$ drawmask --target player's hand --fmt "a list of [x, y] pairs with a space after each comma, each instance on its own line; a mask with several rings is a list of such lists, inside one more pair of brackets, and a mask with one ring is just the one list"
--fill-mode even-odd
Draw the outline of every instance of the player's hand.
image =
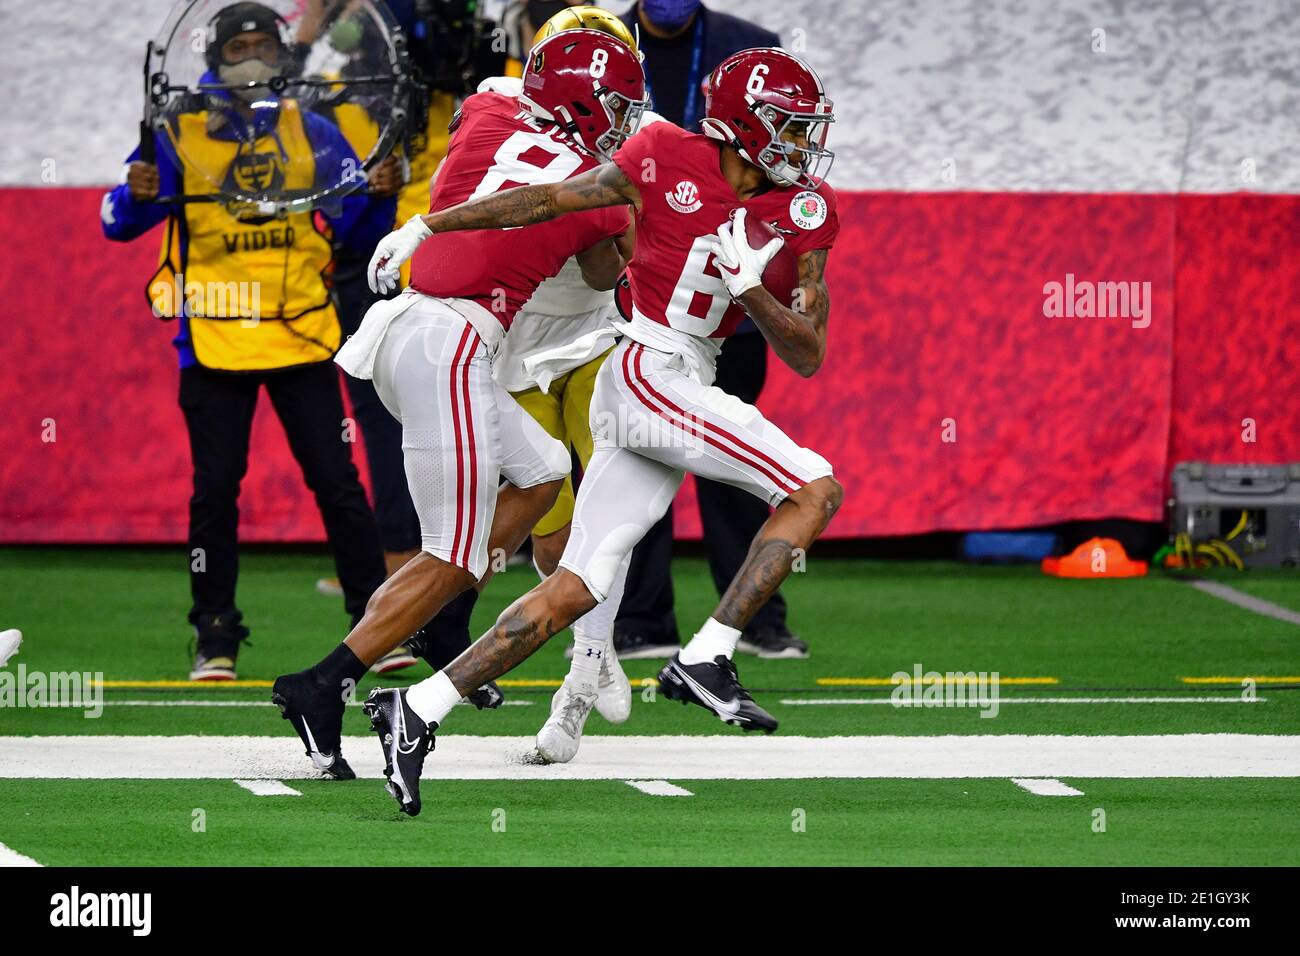
[[126, 180], [131, 197], [136, 201], [145, 202], [153, 201], [159, 195], [160, 187], [160, 178], [157, 166], [139, 161], [134, 161], [129, 164]]
[[368, 178], [368, 191], [373, 195], [380, 197], [387, 197], [397, 194], [404, 184], [402, 180], [402, 170], [400, 161], [395, 154], [390, 154], [370, 171]]
[[397, 287], [401, 265], [411, 257], [422, 242], [432, 234], [418, 213], [400, 228], [390, 233], [378, 243], [367, 270], [367, 279], [371, 291], [380, 294], [389, 292]]
[[757, 250], [749, 245], [745, 224], [746, 211], [742, 208], [735, 211], [731, 220], [718, 227], [716, 254], [719, 269], [729, 293], [734, 300], [750, 289], [761, 285], [763, 271], [785, 242], [781, 237], [775, 237]]

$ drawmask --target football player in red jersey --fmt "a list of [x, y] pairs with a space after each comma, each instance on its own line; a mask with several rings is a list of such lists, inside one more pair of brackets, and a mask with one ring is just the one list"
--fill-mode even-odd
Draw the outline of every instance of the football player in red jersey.
[[[512, 669], [544, 641], [608, 596], [630, 550], [671, 501], [687, 471], [746, 488], [776, 508], [751, 545], [748, 558], [708, 621], [658, 676], [666, 697], [697, 703], [732, 725], [771, 732], [778, 723], [741, 687], [731, 658], [744, 625], [789, 573], [795, 556], [815, 540], [841, 504], [842, 490], [827, 460], [795, 443], [754, 408], [710, 385], [721, 340], [749, 313], [781, 359], [806, 378], [819, 369], [825, 354], [829, 302], [823, 271], [838, 230], [835, 194], [823, 180], [833, 155], [824, 145], [833, 109], [817, 76], [801, 59], [776, 48], [743, 50], [721, 63], [707, 80], [704, 134], [693, 134], [667, 123], [650, 125], [627, 141], [609, 163], [566, 182], [508, 190], [423, 217], [430, 233], [523, 226], [586, 210], [630, 204], [636, 213], [634, 256], [628, 267], [633, 312], [621, 342], [599, 373], [591, 414], [596, 449], [578, 493], [572, 531], [558, 571], [503, 612], [493, 629], [438, 674], [406, 691], [376, 689], [365, 704], [384, 745], [390, 789], [406, 813], [419, 812], [418, 780], [434, 731], [465, 692]], [[798, 282], [792, 303], [778, 301], [762, 284], [763, 271], [784, 244], [797, 256]], [[397, 268], [403, 249], [381, 247], [370, 267], [381, 277]], [[753, 247], [746, 216], [774, 226], [780, 236]]]
[[[433, 237], [418, 215], [378, 244], [375, 261], [394, 263], [369, 277], [375, 292], [395, 286], [399, 263], [413, 255], [410, 287], [395, 299], [376, 302], [335, 360], [354, 377], [372, 380], [385, 406], [402, 425], [405, 468], [421, 527], [422, 551], [379, 587], [345, 642], [314, 667], [276, 679], [271, 697], [299, 734], [317, 768], [341, 779], [355, 776], [339, 751], [344, 703], [369, 666], [425, 624], [450, 598], [487, 580], [490, 554], [512, 554], [555, 500], [571, 465], [568, 448], [545, 432], [492, 377], [491, 361], [515, 315], [540, 284], [576, 255], [584, 279], [594, 288], [612, 289], [625, 263], [614, 241], [630, 229], [627, 210], [595, 207], [579, 215], [509, 232], [493, 229]], [[489, 91], [468, 97], [453, 121], [448, 153], [435, 178], [430, 203], [433, 213], [522, 184], [553, 184], [597, 168], [636, 129], [645, 103], [645, 80], [638, 57], [621, 41], [598, 31], [572, 29], [536, 45], [518, 98]]]

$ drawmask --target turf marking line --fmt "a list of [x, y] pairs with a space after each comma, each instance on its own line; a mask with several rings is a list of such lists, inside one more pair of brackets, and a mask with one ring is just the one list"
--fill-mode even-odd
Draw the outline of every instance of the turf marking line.
[[293, 789], [278, 780], [256, 779], [236, 779], [232, 782], [257, 796], [302, 796], [301, 792]]
[[[828, 677], [816, 678], [815, 683], [820, 686], [835, 687], [879, 686], [888, 687], [914, 683], [910, 675], [901, 681], [891, 677]], [[999, 677], [999, 686], [1017, 686], [1054, 685], [1059, 684], [1059, 679], [1055, 677]], [[965, 678], [949, 678], [945, 675], [934, 683], [941, 686], [973, 683]]]
[[1193, 580], [1189, 582], [1193, 588], [1241, 608], [1263, 616], [1300, 626], [1300, 613], [1272, 602], [1248, 594], [1221, 582], [1205, 580]]
[[[1235, 734], [1111, 735], [983, 735], [806, 737], [777, 735], [758, 739], [729, 734], [713, 736], [586, 736], [579, 757], [570, 763], [538, 766], [527, 762], [536, 745], [535, 736], [444, 736], [425, 766], [425, 780], [605, 780], [782, 779], [1133, 778], [1300, 777], [1300, 736]], [[0, 779], [321, 779], [292, 736], [91, 736], [0, 737]], [[343, 747], [359, 777], [381, 779], [384, 759], [374, 735], [344, 738]]]
[[1084, 795], [1082, 791], [1068, 785], [1057, 779], [1027, 778], [1012, 778], [1011, 782], [1032, 794], [1043, 796], [1079, 796]]
[[693, 796], [693, 792], [664, 780], [626, 780], [626, 784], [644, 793], [654, 796], [679, 797], [686, 797]]
[[2, 843], [0, 843], [0, 868], [11, 867], [41, 867], [44, 865], [31, 858], [10, 849]]
[[[1237, 696], [1221, 696], [1217, 697], [1067, 697], [1063, 698], [999, 697], [997, 702], [999, 706], [1005, 704], [1157, 704], [1179, 703], [1186, 704], [1222, 703], [1233, 704], [1266, 702], [1267, 698], [1260, 697], [1248, 700]], [[921, 709], [912, 704], [895, 704], [891, 697], [870, 698], [789, 698], [778, 701], [781, 705], [802, 706], [827, 705], [831, 706], [852, 705], [892, 705], [902, 709]]]
[[1242, 676], [1183, 677], [1179, 680], [1184, 684], [1195, 685], [1234, 685], [1240, 688], [1247, 680], [1258, 684], [1300, 684], [1300, 676], [1270, 676], [1248, 675]]

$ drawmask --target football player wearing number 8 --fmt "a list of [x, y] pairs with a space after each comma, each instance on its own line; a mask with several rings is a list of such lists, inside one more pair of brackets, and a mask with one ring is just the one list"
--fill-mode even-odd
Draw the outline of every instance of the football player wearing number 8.
[[[732, 725], [771, 732], [778, 724], [741, 686], [731, 656], [749, 618], [789, 574], [795, 554], [816, 540], [840, 505], [843, 492], [827, 460], [791, 440], [756, 409], [710, 385], [721, 340], [749, 313], [781, 359], [806, 378], [818, 370], [825, 355], [829, 301], [823, 272], [838, 229], [834, 193], [823, 179], [833, 155], [824, 146], [833, 108], [817, 76], [801, 59], [776, 48], [743, 50], [722, 62], [709, 77], [702, 135], [664, 123], [650, 125], [628, 140], [609, 163], [565, 182], [517, 187], [428, 215], [421, 222], [428, 234], [523, 226], [602, 207], [628, 205], [636, 209], [635, 252], [628, 268], [633, 312], [623, 340], [600, 369], [592, 409], [595, 453], [577, 495], [572, 531], [558, 571], [505, 610], [491, 630], [442, 671], [407, 691], [376, 689], [365, 704], [384, 745], [390, 791], [406, 813], [419, 812], [419, 776], [435, 731], [465, 692], [512, 669], [550, 637], [616, 591], [625, 556], [671, 501], [687, 471], [744, 488], [776, 507], [714, 613], [658, 676], [667, 697], [700, 705]], [[761, 285], [764, 269], [784, 244], [797, 258], [799, 279], [793, 304], [779, 301]], [[411, 247], [385, 242], [370, 267], [383, 281]], [[773, 225], [781, 237], [752, 246], [746, 216]]]
[[[554, 502], [572, 465], [567, 447], [545, 432], [492, 377], [492, 362], [517, 312], [540, 284], [576, 255], [584, 278], [594, 288], [612, 289], [624, 264], [614, 241], [630, 228], [626, 209], [592, 209], [584, 214], [525, 229], [447, 235], [423, 244], [412, 261], [411, 286], [396, 298], [376, 303], [335, 359], [351, 376], [372, 380], [385, 407], [401, 424], [405, 471], [421, 529], [421, 552], [387, 579], [345, 641], [314, 668], [277, 678], [271, 695], [319, 768], [340, 779], [354, 776], [339, 751], [344, 702], [371, 665], [431, 619], [453, 597], [488, 580], [490, 554], [512, 554]], [[435, 178], [429, 207], [436, 211], [522, 183], [554, 183], [598, 167], [636, 129], [645, 96], [641, 63], [626, 45], [602, 32], [575, 29], [551, 38], [534, 48], [519, 97], [490, 92], [468, 96], [453, 122], [448, 152]], [[399, 267], [429, 233], [419, 215], [380, 242], [367, 273], [372, 292], [388, 291], [396, 284]], [[374, 263], [394, 263], [376, 277]]]

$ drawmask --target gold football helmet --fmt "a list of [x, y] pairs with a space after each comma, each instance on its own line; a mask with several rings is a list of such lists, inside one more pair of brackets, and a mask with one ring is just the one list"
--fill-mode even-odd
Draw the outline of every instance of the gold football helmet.
[[637, 37], [633, 33], [616, 15], [599, 7], [588, 5], [581, 5], [567, 8], [554, 15], [544, 23], [533, 38], [533, 47], [556, 33], [574, 29], [583, 29], [594, 30], [610, 35], [623, 43], [641, 60], [643, 56], [638, 47]]

